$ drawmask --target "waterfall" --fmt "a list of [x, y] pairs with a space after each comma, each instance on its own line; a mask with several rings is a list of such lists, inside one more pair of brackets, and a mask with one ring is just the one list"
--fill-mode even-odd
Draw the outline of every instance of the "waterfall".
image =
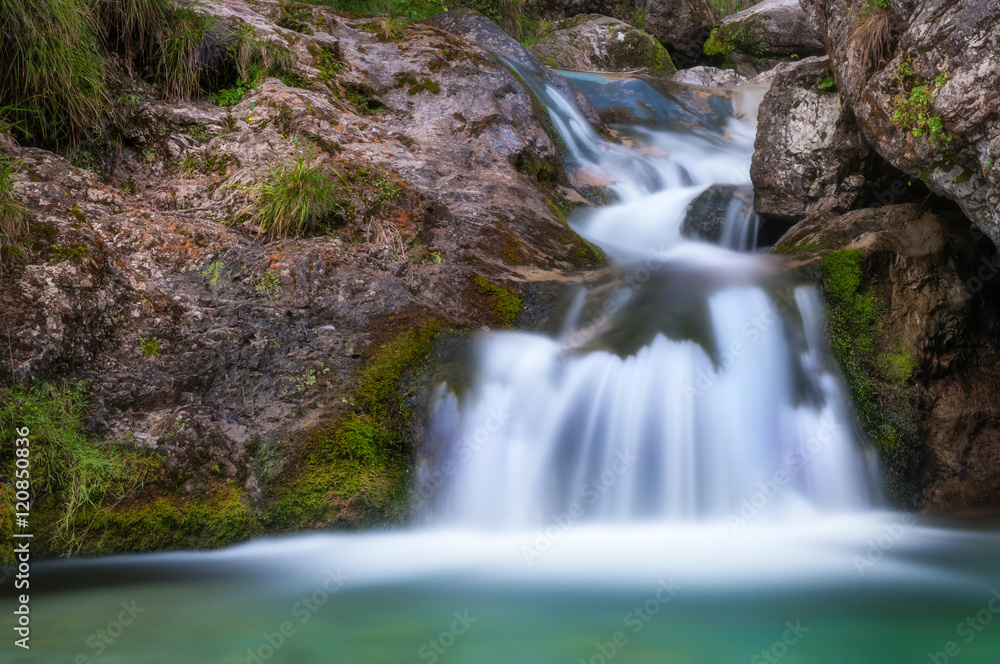
[[568, 148], [572, 167], [607, 179], [616, 202], [575, 218], [572, 226], [615, 260], [612, 284], [577, 293], [558, 337], [518, 332], [495, 332], [480, 337], [475, 346], [475, 380], [460, 393], [443, 383], [437, 391], [416, 493], [417, 503], [432, 523], [500, 528], [533, 527], [564, 515], [609, 524], [652, 521], [778, 519], [819, 512], [859, 510], [875, 501], [873, 455], [859, 440], [845, 395], [827, 352], [821, 302], [815, 288], [786, 276], [770, 258], [745, 253], [756, 248], [756, 215], [730, 202], [719, 246], [682, 239], [679, 228], [691, 201], [713, 184], [748, 185], [759, 90], [750, 90], [736, 101], [719, 133], [682, 131], [648, 124], [618, 127], [631, 138], [629, 148], [609, 141], [597, 134], [568, 99], [536, 84], [535, 90]]

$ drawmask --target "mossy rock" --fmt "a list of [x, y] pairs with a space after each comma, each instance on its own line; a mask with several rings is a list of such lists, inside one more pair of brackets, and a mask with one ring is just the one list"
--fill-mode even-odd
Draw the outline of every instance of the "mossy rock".
[[529, 49], [539, 60], [552, 67], [575, 70], [620, 72], [641, 70], [656, 76], [669, 76], [677, 71], [666, 49], [654, 37], [628, 24], [609, 17], [597, 15], [581, 15], [555, 24], [552, 31]]

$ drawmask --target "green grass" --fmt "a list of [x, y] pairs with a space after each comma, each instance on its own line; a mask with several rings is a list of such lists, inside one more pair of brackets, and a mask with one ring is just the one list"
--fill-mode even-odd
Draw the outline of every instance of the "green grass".
[[309, 166], [303, 158], [293, 163], [280, 165], [271, 169], [264, 184], [249, 187], [255, 196], [245, 211], [248, 216], [273, 236], [297, 236], [314, 231], [325, 225], [338, 208], [341, 185], [324, 166]]
[[[30, 388], [0, 389], [0, 440], [9, 441], [16, 439], [15, 430], [26, 426], [30, 431], [30, 477], [34, 498], [31, 511], [45, 510], [55, 517], [50, 523], [36, 523], [37, 533], [50, 538], [50, 545], [62, 552], [72, 552], [86, 530], [77, 518], [82, 509], [116, 501], [144, 482], [154, 463], [135, 450], [115, 445], [100, 446], [88, 437], [84, 424], [88, 408], [88, 392], [82, 383], [70, 381], [53, 383], [36, 383]], [[0, 468], [5, 476], [15, 479], [16, 461], [13, 445], [7, 444], [0, 453]]]
[[109, 97], [105, 81], [105, 66], [98, 48], [97, 27], [91, 4], [88, 0], [4, 0], [0, 6], [0, 106], [10, 106], [9, 119], [16, 123], [18, 131], [48, 144], [64, 140], [75, 141], [104, 120], [109, 106]]
[[20, 162], [0, 153], [0, 245], [6, 244], [17, 245], [19, 241], [26, 233], [28, 229], [24, 205], [20, 202], [13, 187], [13, 177], [20, 168]]

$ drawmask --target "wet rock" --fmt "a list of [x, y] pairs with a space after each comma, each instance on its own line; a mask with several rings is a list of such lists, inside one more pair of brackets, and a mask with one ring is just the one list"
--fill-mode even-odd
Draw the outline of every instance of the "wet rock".
[[[965, 212], [995, 243], [1000, 244], [1000, 169], [993, 167], [1000, 156], [1000, 105], [996, 73], [1000, 68], [1000, 16], [994, 2], [967, 2], [956, 0], [916, 0], [892, 3], [892, 8], [875, 10], [862, 17], [848, 0], [801, 0], [813, 26], [825, 41], [845, 104], [852, 109], [869, 143], [890, 163], [910, 175], [920, 177], [936, 192], [957, 201]], [[861, 38], [865, 33], [882, 35], [874, 40]], [[882, 48], [865, 47], [874, 43]]]
[[[827, 212], [813, 215], [796, 224], [776, 245], [776, 253], [791, 254], [798, 263], [819, 266], [836, 250], [860, 251], [861, 282], [858, 291], [863, 301], [876, 303], [875, 332], [864, 339], [875, 350], [863, 361], [854, 362], [844, 370], [854, 391], [861, 422], [875, 425], [865, 429], [881, 445], [890, 481], [890, 491], [900, 504], [921, 505], [934, 512], [997, 504], [1000, 493], [1000, 407], [991, 396], [1000, 386], [1000, 347], [993, 332], [1000, 323], [1000, 299], [994, 246], [959, 212], [935, 212], [917, 203], [856, 210], [842, 215]], [[831, 274], [821, 270], [831, 305], [831, 326], [840, 326], [835, 351], [846, 329], [862, 336], [873, 319], [860, 308], [856, 317], [830, 297]], [[861, 344], [853, 348], [864, 357]], [[884, 436], [879, 429], [893, 432]]]
[[713, 185], [692, 201], [688, 207], [681, 228], [681, 236], [691, 239], [699, 239], [718, 244], [723, 234], [727, 221], [731, 217], [740, 216], [744, 217], [753, 212], [753, 191], [751, 187], [730, 185]]
[[722, 69], [705, 66], [698, 66], [679, 71], [671, 78], [674, 82], [711, 87], [728, 87], [746, 84], [748, 79], [732, 69]]
[[676, 51], [690, 58], [700, 58], [702, 54], [702, 47], [711, 30], [718, 23], [718, 18], [710, 0], [646, 0], [644, 7], [644, 29], [655, 37], [672, 51]]
[[530, 51], [506, 33], [501, 28], [484, 16], [468, 9], [459, 9], [440, 14], [429, 20], [429, 24], [473, 42], [487, 51], [500, 57], [513, 64], [523, 73], [554, 87], [567, 97], [573, 100], [585, 115], [596, 125], [600, 122], [596, 112], [584, 96], [564, 78], [544, 67]]
[[550, 33], [529, 49], [544, 65], [570, 70], [619, 72], [644, 70], [649, 74], [663, 76], [673, 74], [676, 70], [666, 50], [654, 37], [619, 20], [605, 16], [595, 15], [581, 15], [555, 23]]
[[755, 208], [757, 213], [795, 222], [811, 213], [823, 210], [848, 211], [862, 194], [871, 166], [871, 152], [849, 110], [842, 107], [829, 67], [828, 58], [809, 58], [776, 74], [758, 112], [758, 129], [751, 169], [755, 195]]

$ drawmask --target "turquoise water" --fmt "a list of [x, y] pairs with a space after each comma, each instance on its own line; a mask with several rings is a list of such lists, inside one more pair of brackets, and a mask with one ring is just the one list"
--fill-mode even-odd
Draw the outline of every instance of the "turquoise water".
[[55, 564], [39, 567], [32, 597], [32, 649], [3, 659], [10, 662], [205, 663], [447, 662], [476, 664], [583, 662], [685, 663], [772, 662], [823, 664], [953, 661], [993, 664], [1000, 653], [1000, 527], [902, 523], [900, 515], [882, 514], [790, 526], [749, 525], [747, 530], [699, 526], [620, 528], [570, 526], [546, 539], [547, 549], [525, 556], [546, 531], [501, 535], [451, 531], [311, 536], [264, 542], [208, 554], [169, 554]]

